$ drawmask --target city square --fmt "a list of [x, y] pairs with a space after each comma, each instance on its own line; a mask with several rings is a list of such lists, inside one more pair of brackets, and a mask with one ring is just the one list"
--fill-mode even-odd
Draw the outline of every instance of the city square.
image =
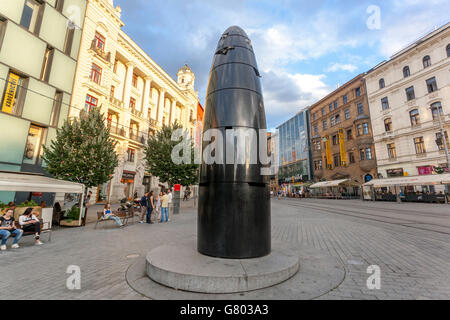
[[446, 0], [434, 0], [432, 5], [404, 0], [374, 4], [370, 0], [339, 2], [328, 0], [322, 2], [259, 0], [201, 1], [75, 0], [1, 0], [0, 15], [0, 301], [87, 300], [123, 300], [170, 304], [167, 317], [273, 316], [281, 311], [279, 301], [297, 309], [299, 301], [352, 300], [450, 300], [450, 20]]

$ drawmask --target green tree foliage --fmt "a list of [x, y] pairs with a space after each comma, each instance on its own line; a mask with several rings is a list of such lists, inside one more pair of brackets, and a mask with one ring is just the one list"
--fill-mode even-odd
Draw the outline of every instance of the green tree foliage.
[[81, 113], [80, 119], [66, 120], [62, 128], [58, 130], [56, 139], [53, 140], [50, 146], [44, 148], [43, 158], [47, 167], [47, 171], [55, 177], [59, 179], [81, 183], [89, 188], [103, 184], [109, 181], [114, 173], [114, 169], [118, 166], [118, 158], [115, 152], [116, 142], [110, 138], [109, 128], [105, 126], [104, 116], [98, 110], [94, 109], [88, 113]]
[[145, 155], [147, 170], [154, 176], [159, 178], [160, 182], [167, 183], [171, 186], [175, 184], [179, 184], [186, 186], [198, 183], [198, 165], [194, 164], [194, 147], [192, 141], [190, 142], [191, 156], [190, 154], [191, 164], [174, 164], [171, 158], [172, 149], [181, 141], [172, 141], [171, 138], [174, 131], [178, 129], [182, 129], [181, 125], [176, 122], [173, 125], [165, 126], [153, 136], [149, 137], [147, 145], [145, 148]]

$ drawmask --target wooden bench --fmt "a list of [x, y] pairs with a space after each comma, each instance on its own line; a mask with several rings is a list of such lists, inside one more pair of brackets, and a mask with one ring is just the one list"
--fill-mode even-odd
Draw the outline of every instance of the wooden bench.
[[[41, 227], [41, 234], [44, 233], [49, 233], [48, 242], [51, 242], [51, 238], [52, 230], [49, 228], [45, 229], [44, 226], [43, 220], [41, 219], [39, 219]], [[34, 235], [35, 233], [36, 232], [30, 231], [27, 232], [23, 231], [22, 237], [27, 236]], [[15, 223], [16, 229], [18, 229], [23, 230], [18, 221], [13, 222]], [[10, 237], [15, 237], [14, 233], [13, 235], [12, 233]], [[0, 234], [0, 239], [2, 239], [2, 237]]]
[[[96, 229], [98, 224], [98, 223], [103, 222], [111, 221], [115, 223], [115, 221], [111, 219], [103, 219], [103, 211], [98, 211], [97, 214], [97, 219], [96, 224], [94, 229]], [[119, 217], [124, 225], [126, 224], [125, 221], [123, 214], [120, 212], [119, 212], [116, 211], [111, 213]], [[106, 229], [106, 224], [105, 227]]]

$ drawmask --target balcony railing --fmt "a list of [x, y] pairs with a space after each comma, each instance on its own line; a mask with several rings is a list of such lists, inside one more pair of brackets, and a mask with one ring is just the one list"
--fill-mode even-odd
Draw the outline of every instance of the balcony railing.
[[143, 134], [138, 134], [130, 133], [129, 137], [130, 139], [140, 143], [145, 144], [145, 138]]
[[131, 113], [136, 116], [139, 117], [143, 118], [144, 117], [142, 112], [135, 109], [131, 109]]
[[121, 128], [117, 127], [119, 126], [109, 125], [110, 133], [111, 134], [118, 135], [124, 137], [125, 137], [125, 131], [123, 127]]
[[118, 99], [114, 98], [115, 97], [110, 97], [109, 99], [110, 103], [117, 107], [118, 108], [124, 108], [124, 103]]
[[94, 40], [92, 40], [92, 41], [90, 49], [92, 50], [99, 56], [104, 60], [107, 62], [111, 62], [111, 54], [110, 52], [106, 52], [102, 49], [97, 47], [95, 38]]
[[158, 123], [157, 120], [150, 118], [149, 119], [149, 125], [153, 127], [158, 127]]

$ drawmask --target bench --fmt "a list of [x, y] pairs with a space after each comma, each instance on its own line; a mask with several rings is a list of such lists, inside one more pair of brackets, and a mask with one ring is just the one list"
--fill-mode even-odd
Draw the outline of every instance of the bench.
[[[51, 242], [51, 238], [52, 230], [49, 228], [45, 229], [44, 226], [43, 220], [41, 219], [39, 219], [41, 227], [41, 234], [44, 233], [49, 233], [48, 242]], [[28, 232], [23, 231], [22, 237], [27, 236], [33, 235], [36, 234], [32, 231]], [[16, 221], [14, 222], [17, 229], [23, 230], [18, 221]], [[15, 237], [14, 233], [13, 235], [12, 233], [10, 237]], [[2, 239], [2, 237], [0, 234], [0, 239]]]
[[[98, 211], [97, 214], [97, 219], [96, 224], [94, 228], [95, 230], [97, 227], [98, 223], [102, 222], [106, 222], [111, 221], [114, 223], [115, 223], [115, 221], [110, 219], [103, 219], [103, 211]], [[127, 220], [121, 212], [114, 211], [111, 213], [119, 217], [124, 225], [126, 225]], [[106, 224], [105, 227], [106, 229]]]

